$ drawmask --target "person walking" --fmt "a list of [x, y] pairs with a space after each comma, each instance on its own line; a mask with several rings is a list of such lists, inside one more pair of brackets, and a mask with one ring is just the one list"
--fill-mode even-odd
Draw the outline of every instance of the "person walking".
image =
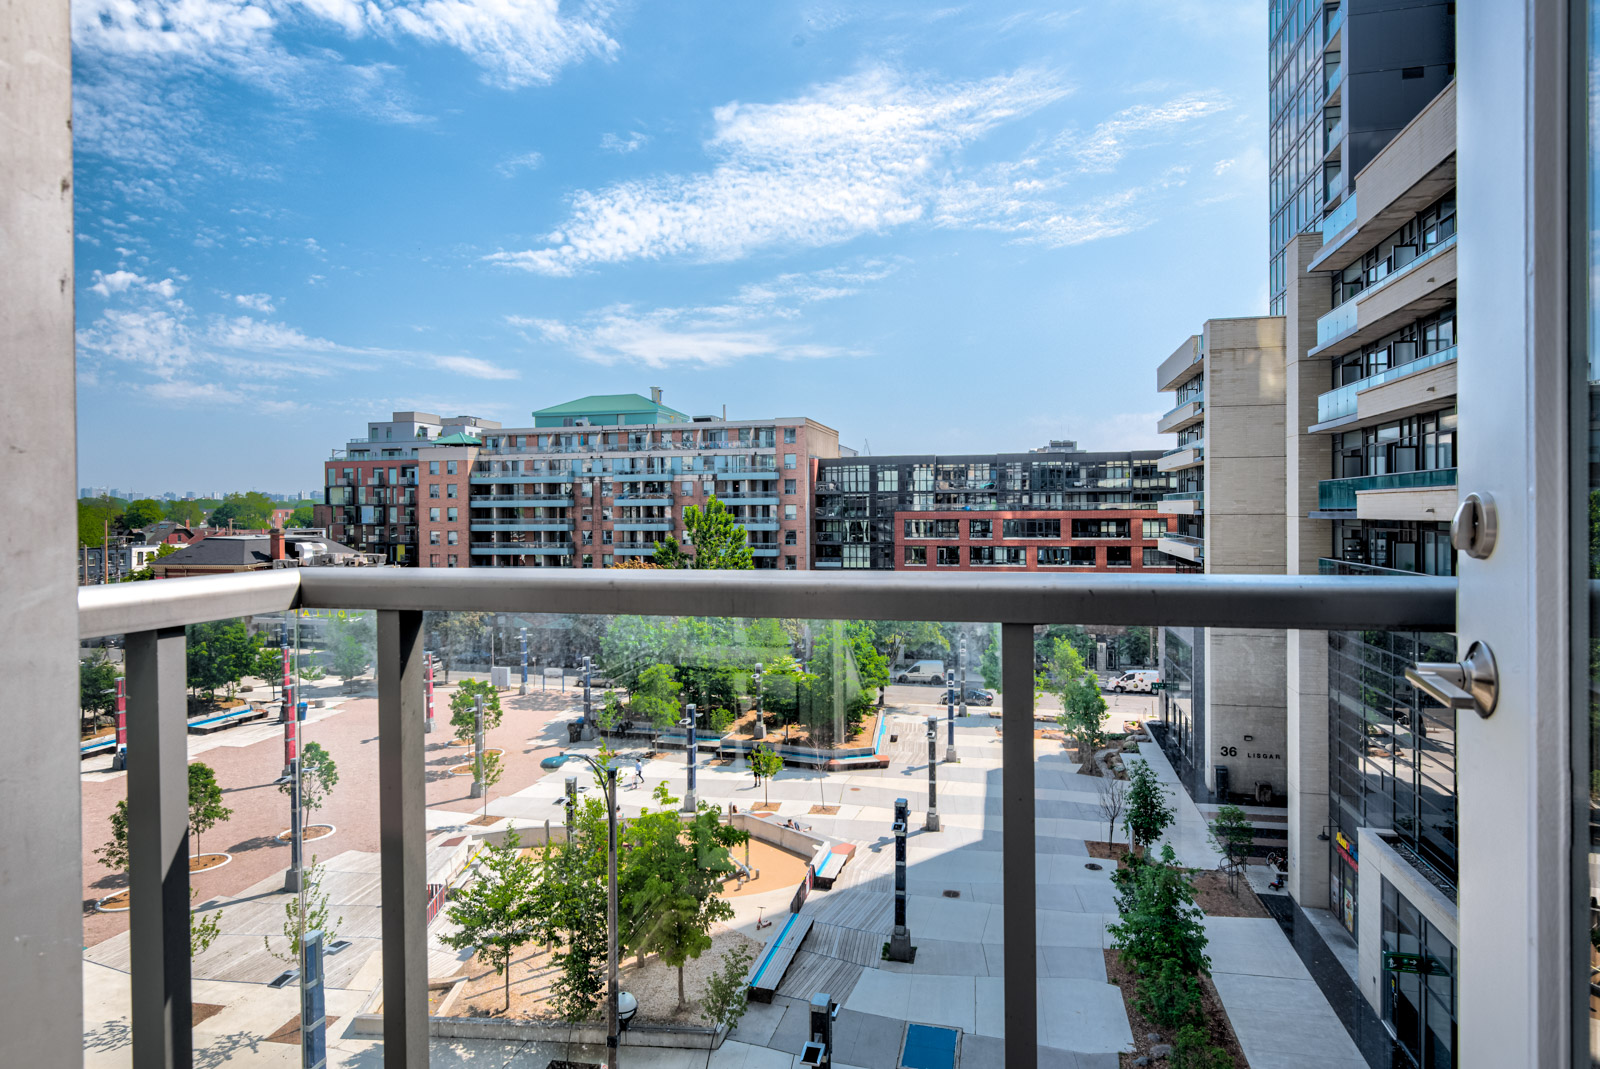
[[642, 786], [644, 781], [644, 772], [641, 759], [636, 757], [635, 761], [634, 780], [631, 789], [636, 789]]

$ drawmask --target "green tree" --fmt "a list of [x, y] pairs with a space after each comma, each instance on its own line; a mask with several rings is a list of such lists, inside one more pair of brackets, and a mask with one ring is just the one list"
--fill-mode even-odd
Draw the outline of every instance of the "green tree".
[[770, 745], [763, 743], [757, 745], [751, 752], [749, 760], [752, 771], [762, 779], [764, 791], [763, 804], [770, 804], [766, 788], [768, 781], [783, 769], [784, 763], [782, 756]]
[[209, 522], [214, 526], [227, 526], [231, 523], [236, 529], [257, 530], [271, 527], [271, 515], [274, 510], [274, 503], [263, 493], [252, 491], [244, 494], [230, 494], [210, 513]]
[[693, 568], [705, 570], [753, 570], [753, 555], [748, 542], [745, 528], [736, 521], [731, 511], [715, 496], [710, 496], [704, 509], [694, 505], [685, 506], [684, 515], [684, 528], [693, 551]]
[[1146, 853], [1175, 818], [1167, 791], [1150, 765], [1143, 761], [1130, 762], [1129, 783], [1126, 800], [1127, 813], [1125, 824], [1130, 836], [1132, 846], [1141, 854]]
[[720, 966], [708, 977], [700, 999], [700, 1013], [713, 1029], [723, 1028], [733, 1030], [748, 1008], [748, 986], [746, 979], [754, 954], [749, 948], [741, 944], [725, 952], [722, 957]]
[[607, 961], [607, 824], [605, 803], [598, 797], [588, 796], [582, 800], [575, 811], [572, 834], [566, 841], [549, 843], [543, 850], [536, 883], [532, 891], [535, 937], [553, 946], [552, 960], [558, 972], [551, 984], [550, 1002], [560, 1018], [574, 1021], [587, 1019], [599, 1004], [605, 985], [604, 967]]
[[1179, 960], [1169, 958], [1152, 967], [1151, 974], [1136, 981], [1135, 1009], [1163, 1030], [1176, 1030], [1185, 1024], [1201, 1020], [1202, 1006], [1202, 992], [1197, 976], [1185, 971]]
[[998, 692], [1002, 691], [1002, 674], [1000, 662], [1000, 646], [998, 638], [998, 625], [992, 625], [993, 633], [989, 642], [985, 647], [979, 657], [979, 670], [986, 688]]
[[1205, 953], [1207, 939], [1202, 912], [1195, 903], [1191, 872], [1177, 865], [1171, 846], [1163, 846], [1160, 860], [1136, 859], [1130, 866], [1113, 874], [1119, 922], [1106, 926], [1113, 939], [1113, 946], [1131, 970], [1143, 977], [1157, 976], [1164, 962], [1175, 962], [1181, 974], [1208, 973], [1210, 962]]
[[[273, 690], [274, 695], [278, 694], [283, 679], [283, 651], [281, 647], [263, 645], [258, 652], [255, 662], [250, 671], [250, 675], [267, 683]], [[291, 662], [291, 674], [294, 666]]]
[[120, 525], [129, 530], [141, 530], [158, 522], [165, 517], [161, 502], [154, 499], [145, 498], [131, 501], [123, 511], [120, 520]]
[[211, 700], [219, 688], [226, 688], [230, 698], [237, 683], [255, 667], [264, 638], [261, 634], [250, 634], [244, 620], [235, 619], [190, 625], [186, 629], [188, 687], [204, 692]]
[[1234, 1069], [1235, 1063], [1226, 1051], [1212, 1042], [1209, 1032], [1199, 1024], [1189, 1022], [1177, 1030], [1173, 1040], [1173, 1048], [1170, 1058], [1171, 1069]]
[[630, 701], [630, 707], [635, 715], [648, 720], [658, 728], [668, 728], [679, 720], [679, 692], [683, 689], [672, 666], [658, 663], [651, 666], [640, 673]]
[[502, 710], [498, 690], [488, 682], [468, 678], [461, 681], [451, 700], [451, 724], [458, 739], [469, 742], [474, 738], [476, 731], [476, 699], [482, 696], [484, 708], [484, 725], [485, 733], [499, 727], [502, 717]]
[[1143, 665], [1153, 663], [1154, 644], [1152, 636], [1152, 628], [1141, 626], [1129, 626], [1115, 641], [1121, 663], [1125, 665]]
[[488, 847], [480, 857], [476, 878], [464, 887], [447, 910], [447, 916], [460, 930], [440, 937], [442, 943], [454, 949], [468, 949], [505, 978], [505, 1009], [509, 1010], [509, 965], [517, 949], [531, 940], [538, 930], [534, 914], [538, 876], [534, 862], [523, 855], [519, 837], [509, 829], [502, 844]]
[[668, 569], [685, 569], [693, 567], [693, 558], [683, 552], [682, 546], [673, 535], [669, 535], [657, 542], [651, 561], [657, 568]]
[[446, 612], [432, 618], [434, 638], [433, 647], [440, 659], [445, 683], [449, 682], [450, 673], [463, 654], [480, 647], [488, 631], [489, 614], [482, 612]]
[[80, 660], [80, 711], [87, 714], [91, 723], [101, 715], [112, 713], [115, 709], [115, 687], [120, 675], [116, 665], [110, 662], [105, 649], [98, 649], [90, 659]]
[[607, 689], [603, 695], [601, 708], [596, 714], [596, 722], [603, 735], [608, 739], [610, 734], [624, 720], [624, 711], [622, 701], [619, 695], [613, 690]]
[[345, 918], [331, 919], [329, 896], [322, 888], [324, 871], [314, 854], [306, 870], [302, 893], [290, 896], [284, 907], [285, 916], [282, 928], [282, 938], [288, 943], [287, 954], [274, 949], [269, 937], [263, 937], [265, 949], [273, 956], [294, 966], [299, 966], [304, 935], [310, 931], [322, 931], [324, 947], [336, 940], [338, 928]]
[[79, 537], [80, 544], [92, 548], [99, 548], [105, 545], [108, 524], [112, 531], [117, 530], [122, 510], [121, 501], [108, 497], [80, 499], [77, 504]]
[[118, 801], [116, 808], [109, 817], [111, 832], [111, 838], [102, 846], [93, 851], [105, 867], [117, 873], [126, 873], [129, 859], [128, 848], [128, 804], [126, 798]]
[[347, 682], [363, 673], [372, 662], [375, 654], [375, 623], [367, 613], [356, 613], [334, 621], [330, 638], [330, 655], [329, 666], [333, 672]]
[[879, 650], [871, 625], [864, 622], [852, 622], [846, 626], [850, 649], [854, 659], [861, 687], [867, 690], [874, 690], [887, 686], [890, 681], [890, 660]]
[[1095, 756], [1105, 741], [1104, 716], [1107, 707], [1094, 674], [1088, 670], [1078, 649], [1068, 636], [1059, 636], [1054, 639], [1039, 688], [1058, 697], [1064, 710], [1057, 718], [1060, 725], [1074, 734], [1080, 758], [1092, 772], [1098, 774], [1100, 770]]
[[1237, 894], [1237, 880], [1240, 869], [1254, 841], [1254, 828], [1243, 810], [1236, 805], [1228, 804], [1219, 808], [1216, 820], [1212, 822], [1210, 831], [1213, 843], [1223, 852], [1226, 859], [1231, 893]]
[[188, 827], [195, 840], [196, 856], [200, 856], [200, 837], [202, 833], [231, 818], [233, 810], [223, 805], [223, 793], [212, 769], [205, 764], [196, 762], [188, 765]]
[[287, 526], [293, 528], [302, 528], [311, 527], [314, 522], [314, 514], [312, 502], [303, 502], [297, 506], [288, 518]]
[[165, 510], [165, 518], [181, 526], [190, 527], [196, 527], [204, 522], [204, 513], [197, 501], [189, 500], [175, 500], [166, 503]]
[[475, 778], [483, 787], [483, 817], [486, 822], [488, 818], [487, 810], [490, 790], [503, 776], [503, 766], [499, 755], [486, 748], [483, 752], [475, 758]]
[[[301, 751], [299, 761], [302, 819], [302, 827], [309, 826], [311, 813], [323, 806], [339, 779], [337, 764], [328, 752], [317, 742], [308, 742]], [[279, 784], [279, 792], [289, 797], [292, 793], [292, 783]]]
[[1080, 657], [1086, 664], [1093, 659], [1096, 646], [1095, 638], [1081, 625], [1048, 625], [1040, 635], [1047, 649], [1051, 650], [1053, 655], [1055, 644], [1059, 639], [1066, 639], [1077, 651]]
[[733, 918], [733, 907], [718, 895], [723, 883], [736, 871], [729, 849], [749, 838], [747, 833], [721, 822], [717, 808], [704, 805], [686, 825], [680, 821], [662, 784], [655, 797], [668, 808], [653, 811], [647, 807], [626, 827], [627, 865], [619, 876], [619, 904], [626, 921], [621, 924], [623, 944], [636, 955], [656, 953], [664, 963], [678, 970], [678, 1004], [687, 1005], [683, 971], [688, 961], [697, 958], [712, 945], [710, 930], [718, 922]]
[[[190, 915], [190, 940], [191, 960], [197, 957], [212, 945], [220, 931], [220, 921], [224, 912], [219, 910], [209, 916], [199, 920], [193, 910]], [[191, 900], [197, 896], [197, 892], [191, 888]]]

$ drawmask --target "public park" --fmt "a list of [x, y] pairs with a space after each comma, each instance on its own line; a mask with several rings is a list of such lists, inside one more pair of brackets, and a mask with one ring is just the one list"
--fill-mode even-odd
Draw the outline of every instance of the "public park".
[[[1001, 1065], [1004, 1033], [1003, 692], [998, 689], [998, 635], [988, 626], [667, 618], [513, 617], [429, 613], [425, 675], [428, 983], [432, 1064], [919, 1067]], [[1290, 1036], [1316, 1035], [1320, 1065], [1359, 1065], [1359, 1056], [1258, 896], [1272, 893], [1269, 867], [1249, 863], [1255, 834], [1244, 810], [1202, 815], [1180, 787], [1151, 733], [1163, 693], [1107, 693], [1108, 679], [1150, 657], [1149, 629], [1053, 628], [1035, 635], [1034, 834], [1040, 1065], [1297, 1066]], [[299, 1065], [308, 1050], [332, 1065], [381, 1065], [383, 1033], [378, 722], [371, 614], [294, 613], [190, 628], [189, 830], [196, 1065]], [[126, 729], [115, 644], [85, 657], [83, 749], [85, 1065], [130, 1066], [126, 767], [141, 751]], [[895, 683], [898, 667], [933, 660], [946, 670], [933, 683]]]

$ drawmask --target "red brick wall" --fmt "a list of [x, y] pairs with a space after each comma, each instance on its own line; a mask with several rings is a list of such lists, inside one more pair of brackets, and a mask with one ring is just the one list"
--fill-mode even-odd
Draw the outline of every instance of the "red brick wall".
[[[894, 522], [894, 567], [898, 570], [922, 567], [904, 564], [906, 546], [927, 546], [929, 570], [1020, 571], [1068, 572], [1104, 571], [1117, 572], [1131, 571], [1172, 572], [1175, 565], [1146, 568], [1143, 564], [1143, 549], [1156, 547], [1156, 540], [1143, 538], [1143, 520], [1162, 520], [1170, 530], [1176, 527], [1174, 517], [1154, 514], [1148, 510], [1022, 511], [980, 511], [953, 510], [949, 511], [896, 511]], [[1025, 552], [1026, 565], [971, 565], [970, 550], [972, 546], [1025, 547], [1091, 546], [1096, 548], [1096, 563], [1094, 567], [1063, 565], [1038, 565], [1036, 552]], [[1062, 535], [1060, 539], [1006, 539], [1000, 536], [1004, 519], [1059, 519]], [[1130, 529], [1130, 538], [1073, 539], [1071, 533], [1073, 519], [1088, 520], [1128, 520]], [[905, 538], [905, 523], [907, 519], [926, 520], [953, 519], [959, 521], [957, 538]], [[1131, 565], [1107, 567], [1105, 548], [1114, 546], [1130, 548]], [[968, 521], [975, 519], [992, 521], [994, 537], [989, 539], [971, 539]], [[940, 566], [935, 563], [939, 546], [960, 546], [960, 564]]]

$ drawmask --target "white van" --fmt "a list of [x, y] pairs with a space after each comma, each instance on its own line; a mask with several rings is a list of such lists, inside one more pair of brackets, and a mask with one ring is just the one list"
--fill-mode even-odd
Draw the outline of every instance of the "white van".
[[929, 683], [940, 684], [944, 682], [946, 671], [945, 666], [942, 662], [934, 660], [919, 660], [900, 670], [895, 676], [897, 683]]
[[1152, 691], [1152, 684], [1161, 682], [1159, 672], [1152, 670], [1132, 670], [1114, 678], [1104, 686], [1106, 690], [1119, 693], [1128, 692], [1142, 692], [1147, 693]]

